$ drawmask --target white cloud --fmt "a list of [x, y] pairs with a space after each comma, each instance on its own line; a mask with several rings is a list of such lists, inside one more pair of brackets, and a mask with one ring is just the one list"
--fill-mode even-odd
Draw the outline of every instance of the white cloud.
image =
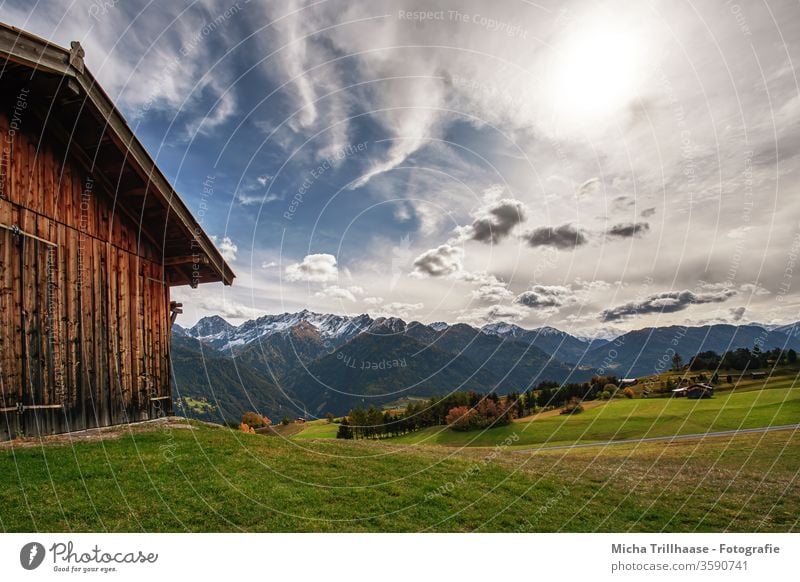
[[490, 280], [483, 283], [476, 289], [471, 292], [473, 299], [484, 302], [491, 303], [498, 303], [514, 297], [514, 293], [508, 288], [507, 284], [499, 280], [495, 276], [490, 276]]
[[301, 281], [323, 283], [331, 282], [337, 280], [338, 276], [338, 271], [336, 258], [332, 255], [328, 254], [312, 254], [306, 256], [302, 262], [292, 264], [286, 267], [285, 272], [288, 280], [294, 282]]
[[747, 294], [756, 295], [762, 296], [772, 294], [769, 290], [760, 285], [756, 283], [745, 283], [747, 284], [742, 284], [739, 288], [740, 291]]
[[335, 285], [331, 285], [324, 288], [315, 294], [318, 297], [325, 297], [342, 300], [347, 300], [353, 302], [357, 302], [357, 297], [364, 294], [364, 290], [360, 287], [356, 286], [352, 286], [348, 288], [343, 288]]
[[436, 248], [426, 251], [417, 257], [414, 261], [414, 273], [419, 276], [441, 277], [451, 275], [460, 271], [463, 269], [463, 250], [448, 244], [443, 244]]
[[230, 237], [225, 236], [220, 240], [218, 240], [217, 236], [211, 236], [212, 241], [218, 249], [225, 260], [229, 262], [232, 262], [236, 260], [238, 250], [238, 246], [234, 243]]
[[238, 192], [236, 196], [236, 202], [242, 206], [261, 205], [275, 201], [282, 200], [282, 196], [275, 193], [259, 194], [255, 194], [244, 192]]
[[255, 307], [246, 305], [238, 301], [225, 292], [204, 292], [186, 287], [178, 287], [172, 291], [173, 299], [186, 305], [185, 310], [196, 310], [201, 312], [197, 315], [219, 315], [227, 319], [237, 319], [242, 320], [255, 318], [263, 315], [263, 311]]
[[522, 293], [515, 298], [515, 303], [522, 305], [531, 309], [560, 307], [566, 303], [575, 301], [573, 292], [569, 287], [561, 286], [533, 285], [531, 289]]
[[407, 318], [412, 314], [420, 310], [424, 307], [424, 303], [413, 303], [393, 302], [384, 305], [378, 310], [378, 314], [386, 315], [403, 318]]
[[524, 318], [528, 313], [524, 308], [514, 305], [491, 305], [491, 306], [464, 311], [458, 318], [459, 320], [474, 324], [489, 323], [500, 321], [517, 321]]

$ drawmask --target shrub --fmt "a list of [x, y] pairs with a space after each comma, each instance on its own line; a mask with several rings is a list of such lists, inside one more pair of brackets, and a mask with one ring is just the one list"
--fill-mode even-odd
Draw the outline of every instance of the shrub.
[[254, 428], [246, 423], [242, 422], [239, 426], [239, 428], [242, 432], [254, 434], [255, 432]]
[[623, 393], [625, 397], [630, 399], [634, 398], [635, 394], [635, 393], [632, 388], [629, 387], [624, 389]]
[[475, 409], [464, 406], [459, 406], [450, 409], [445, 419], [446, 424], [453, 430], [466, 431], [476, 427], [474, 426], [474, 417], [477, 415]]
[[255, 412], [245, 412], [242, 416], [241, 423], [255, 429], [256, 428], [260, 428], [271, 425], [272, 421], [267, 417], [259, 414]]
[[565, 415], [579, 414], [584, 410], [582, 405], [579, 400], [573, 398], [565, 405], [560, 414]]

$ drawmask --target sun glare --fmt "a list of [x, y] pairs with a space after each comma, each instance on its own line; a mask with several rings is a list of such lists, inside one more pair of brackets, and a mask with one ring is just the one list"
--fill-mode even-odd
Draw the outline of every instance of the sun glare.
[[639, 65], [640, 54], [634, 34], [624, 29], [601, 25], [592, 25], [567, 37], [561, 45], [556, 48], [554, 78], [554, 101], [559, 117], [567, 117], [583, 122], [608, 116], [634, 98], [640, 74]]

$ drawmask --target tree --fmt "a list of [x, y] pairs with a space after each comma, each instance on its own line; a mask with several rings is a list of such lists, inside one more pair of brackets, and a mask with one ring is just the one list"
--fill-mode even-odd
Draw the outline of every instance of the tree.
[[272, 421], [267, 417], [251, 411], [247, 411], [242, 416], [241, 423], [248, 426], [252, 428], [260, 428], [271, 425]]
[[733, 380], [732, 375], [728, 374], [726, 377], [726, 382], [729, 384], [733, 384]]
[[473, 420], [476, 415], [476, 409], [465, 406], [459, 406], [451, 409], [446, 416], [446, 423], [454, 430], [465, 431], [473, 428]]
[[756, 368], [766, 367], [766, 358], [758, 342], [756, 342], [751, 352], [752, 356], [752, 365]]
[[570, 401], [566, 403], [560, 414], [565, 415], [577, 414], [583, 412], [583, 407], [581, 403], [578, 398], [572, 397]]
[[333, 422], [334, 418], [334, 416], [332, 412], [329, 411], [325, 413], [324, 417], [329, 424]]
[[793, 364], [797, 362], [797, 352], [793, 349], [789, 349], [787, 353], [787, 359], [788, 363]]
[[674, 371], [680, 371], [683, 367], [683, 360], [679, 353], [676, 352], [673, 357], [672, 360], [672, 366]]
[[339, 426], [336, 437], [338, 439], [353, 439], [353, 433], [348, 420], [346, 416], [342, 420]]

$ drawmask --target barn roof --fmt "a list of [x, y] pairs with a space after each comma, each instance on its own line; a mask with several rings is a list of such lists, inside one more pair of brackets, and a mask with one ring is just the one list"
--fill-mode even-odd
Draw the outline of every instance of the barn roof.
[[143, 234], [162, 253], [169, 285], [221, 282], [230, 286], [235, 276], [216, 247], [138, 139], [114, 104], [83, 63], [83, 50], [78, 42], [73, 42], [71, 49], [65, 49], [20, 29], [0, 23], [0, 77], [6, 96], [13, 94], [15, 84], [30, 88], [29, 109], [51, 136], [61, 142], [71, 155], [114, 200], [115, 207], [134, 221]]

